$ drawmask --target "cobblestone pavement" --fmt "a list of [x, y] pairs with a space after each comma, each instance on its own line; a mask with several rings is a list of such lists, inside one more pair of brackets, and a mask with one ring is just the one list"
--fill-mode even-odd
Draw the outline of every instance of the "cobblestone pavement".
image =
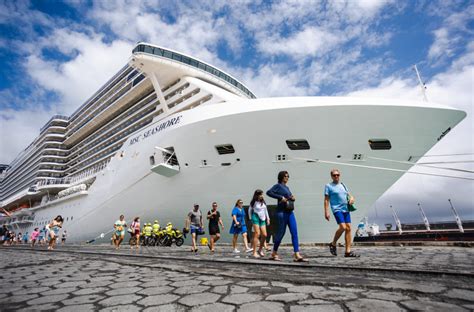
[[195, 254], [188, 251], [188, 247], [174, 248], [159, 247], [143, 248], [136, 252], [125, 248], [117, 252], [109, 246], [71, 246], [59, 247], [57, 251], [47, 252], [44, 248], [0, 247], [0, 311], [52, 311], [214, 311], [401, 311], [412, 310], [437, 311], [474, 311], [474, 252], [472, 248], [447, 247], [361, 247], [356, 250], [363, 256], [357, 259], [329, 256], [327, 249], [322, 247], [305, 247], [302, 252], [311, 260], [308, 264], [296, 264], [291, 261], [291, 250], [285, 246], [281, 251], [284, 261], [280, 263], [267, 260], [256, 260], [229, 252], [230, 246], [221, 247], [212, 255], [206, 247]]

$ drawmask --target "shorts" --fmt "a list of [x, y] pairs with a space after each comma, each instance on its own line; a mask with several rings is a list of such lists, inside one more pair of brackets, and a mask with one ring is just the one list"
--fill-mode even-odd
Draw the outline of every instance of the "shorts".
[[350, 224], [351, 222], [350, 212], [337, 211], [333, 213], [336, 220], [337, 224], [346, 223]]
[[209, 227], [209, 234], [211, 235], [215, 235], [219, 233], [220, 235], [220, 230], [218, 226], [217, 227], [215, 226], [211, 226], [213, 227]]
[[266, 222], [265, 220], [261, 220], [257, 214], [253, 213], [251, 218], [252, 224], [259, 226], [259, 227], [266, 226]]
[[190, 225], [190, 230], [191, 234], [198, 234], [200, 231], [200, 227], [195, 225]]
[[133, 234], [134, 236], [139, 235], [140, 235], [140, 230], [135, 230]]
[[115, 231], [115, 236], [117, 237], [121, 237], [125, 235], [125, 231], [123, 230], [121, 231]]

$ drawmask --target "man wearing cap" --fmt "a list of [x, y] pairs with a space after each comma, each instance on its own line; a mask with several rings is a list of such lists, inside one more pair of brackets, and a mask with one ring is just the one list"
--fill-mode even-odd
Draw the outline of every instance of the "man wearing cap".
[[192, 236], [192, 247], [191, 251], [196, 252], [197, 252], [197, 245], [196, 243], [198, 231], [199, 233], [203, 226], [202, 215], [201, 211], [199, 210], [199, 206], [198, 204], [194, 204], [193, 210], [190, 211], [188, 215], [187, 222], [188, 225]]

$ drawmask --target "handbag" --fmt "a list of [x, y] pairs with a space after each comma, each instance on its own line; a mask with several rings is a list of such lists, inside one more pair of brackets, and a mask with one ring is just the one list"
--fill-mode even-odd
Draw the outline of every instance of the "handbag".
[[294, 211], [295, 207], [294, 205], [294, 201], [290, 200], [289, 199], [286, 203], [286, 205], [284, 207], [284, 211], [289, 212], [290, 212]]
[[346, 198], [347, 200], [347, 207], [349, 212], [352, 212], [357, 210], [355, 206], [353, 204], [349, 204], [350, 197], [347, 189], [345, 185], [341, 182], [341, 183], [348, 194]]

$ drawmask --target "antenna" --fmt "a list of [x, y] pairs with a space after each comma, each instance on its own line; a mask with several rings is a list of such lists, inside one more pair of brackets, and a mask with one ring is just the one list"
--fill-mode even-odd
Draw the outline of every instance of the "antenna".
[[426, 86], [424, 82], [422, 81], [421, 77], [417, 68], [417, 66], [416, 64], [413, 66], [415, 71], [417, 75], [418, 80], [423, 96], [424, 101], [428, 101], [426, 94]]
[[391, 211], [392, 209], [393, 216], [395, 220], [396, 224], [398, 228], [399, 234], [402, 234], [402, 226], [400, 220], [397, 215], [393, 207], [391, 206], [393, 205], [390, 205]]
[[418, 206], [422, 217], [427, 231], [430, 231], [430, 225], [426, 215], [420, 203], [418, 203]]

